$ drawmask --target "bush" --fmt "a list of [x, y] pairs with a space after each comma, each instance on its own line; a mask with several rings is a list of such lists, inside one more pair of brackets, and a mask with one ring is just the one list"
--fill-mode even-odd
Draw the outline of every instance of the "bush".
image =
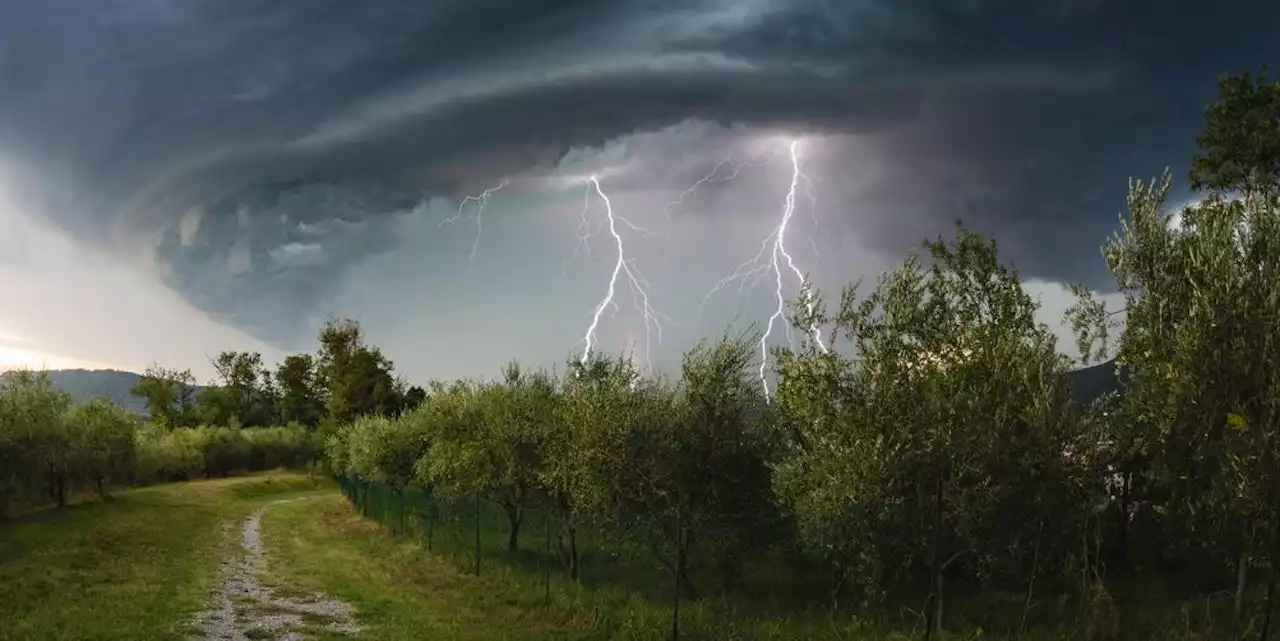
[[135, 482], [141, 484], [187, 480], [203, 476], [207, 478], [224, 477], [232, 473], [283, 468], [304, 468], [311, 462], [319, 449], [318, 439], [302, 426], [293, 425], [285, 427], [260, 427], [235, 429], [217, 426], [207, 426], [169, 430], [152, 426], [138, 433], [139, 460]]
[[67, 395], [54, 389], [46, 373], [19, 371], [0, 377], [0, 517], [19, 508], [53, 502], [64, 505], [73, 491], [92, 488], [105, 500], [110, 485], [170, 482], [276, 468], [308, 468], [322, 447], [318, 437], [301, 425], [236, 429], [225, 427], [168, 428], [144, 421], [106, 398], [96, 398], [72, 407]]

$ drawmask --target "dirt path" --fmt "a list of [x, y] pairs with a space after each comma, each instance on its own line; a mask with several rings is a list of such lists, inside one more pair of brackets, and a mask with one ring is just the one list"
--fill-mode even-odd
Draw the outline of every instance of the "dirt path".
[[[264, 585], [257, 576], [267, 568], [267, 556], [261, 540], [261, 516], [270, 504], [256, 512], [243, 522], [240, 547], [235, 545], [220, 565], [220, 581], [207, 610], [197, 615], [192, 624], [196, 641], [243, 641], [269, 639], [279, 641], [298, 641], [306, 639], [316, 632], [335, 633], [355, 637], [360, 631], [349, 604], [323, 594], [296, 596], [297, 591]], [[301, 500], [296, 498], [272, 502], [279, 503]]]

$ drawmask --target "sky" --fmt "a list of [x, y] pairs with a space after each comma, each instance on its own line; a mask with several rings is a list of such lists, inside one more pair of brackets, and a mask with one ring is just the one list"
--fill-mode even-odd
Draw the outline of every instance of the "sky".
[[[1185, 169], [1217, 76], [1280, 61], [1280, 6], [1272, 2], [1041, 1], [743, 0], [393, 0], [282, 2], [267, 0], [46, 0], [0, 3], [0, 366], [144, 368], [153, 362], [210, 377], [209, 357], [224, 349], [260, 351], [268, 361], [315, 348], [317, 329], [329, 318], [354, 317], [408, 380], [495, 376], [506, 361], [558, 368], [585, 348], [631, 353], [657, 370], [670, 370], [696, 341], [769, 321], [778, 293], [794, 299], [799, 271], [832, 299], [845, 284], [889, 270], [924, 238], [952, 234], [955, 220], [992, 237], [1043, 305], [1041, 319], [1061, 334], [1067, 282], [1079, 282], [1116, 299], [1098, 250], [1123, 211], [1128, 180], [1175, 171], [1174, 201], [1187, 201]], [[600, 307], [617, 267], [612, 306]], [[780, 248], [772, 235], [789, 212]], [[712, 290], [735, 272], [749, 276]], [[770, 342], [787, 342], [777, 325]]]

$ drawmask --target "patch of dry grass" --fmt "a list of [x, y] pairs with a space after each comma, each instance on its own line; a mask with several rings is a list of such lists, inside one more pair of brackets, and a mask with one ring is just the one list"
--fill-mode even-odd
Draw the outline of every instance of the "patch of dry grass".
[[270, 583], [279, 586], [292, 585], [300, 591], [322, 591], [354, 604], [361, 624], [370, 627], [364, 638], [391, 641], [428, 638], [470, 640], [505, 639], [563, 639], [590, 638], [589, 622], [565, 608], [545, 605], [530, 596], [514, 594], [502, 583], [500, 575], [479, 578], [459, 572], [455, 564], [424, 552], [414, 540], [390, 537], [379, 525], [361, 517], [337, 494], [308, 501], [274, 506], [264, 514], [263, 537], [272, 559]]
[[29, 641], [78, 639], [143, 641], [185, 638], [190, 615], [203, 607], [207, 590], [215, 579], [220, 547], [224, 542], [223, 522], [240, 519], [267, 498], [327, 487], [296, 473], [271, 473], [242, 477], [182, 483], [119, 492], [113, 501], [58, 510], [43, 510], [0, 526], [0, 641]]

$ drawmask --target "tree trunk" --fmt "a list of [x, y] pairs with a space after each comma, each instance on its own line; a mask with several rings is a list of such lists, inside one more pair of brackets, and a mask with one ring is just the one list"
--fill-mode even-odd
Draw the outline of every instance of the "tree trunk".
[[1269, 633], [1273, 609], [1273, 601], [1277, 580], [1276, 572], [1272, 572], [1265, 598], [1265, 613], [1263, 623], [1258, 637], [1260, 641], [1269, 641], [1270, 634]]
[[679, 641], [679, 610], [682, 588], [682, 581], [686, 575], [683, 570], [684, 562], [682, 534], [683, 530], [681, 515], [677, 509], [676, 522], [675, 551], [675, 557], [672, 569], [674, 579], [672, 623], [671, 641]]
[[937, 485], [933, 491], [933, 549], [932, 554], [933, 592], [928, 624], [924, 629], [925, 641], [937, 640], [942, 637], [943, 596], [942, 591], [946, 587], [943, 579], [946, 569], [960, 554], [952, 554], [950, 559], [942, 560], [942, 528], [946, 521], [942, 513], [942, 487], [946, 480], [946, 469], [940, 466]]
[[516, 554], [519, 550], [519, 533], [523, 518], [523, 512], [520, 506], [512, 504], [504, 504], [503, 507], [508, 517], [509, 523], [508, 551]]
[[940, 638], [942, 630], [943, 604], [943, 578], [941, 552], [942, 539], [941, 532], [943, 521], [942, 515], [943, 493], [943, 475], [940, 469], [938, 476], [934, 499], [934, 514], [931, 571], [932, 586], [931, 605], [928, 623], [925, 630], [925, 641], [930, 641]]
[[66, 482], [66, 473], [63, 471], [59, 471], [56, 478], [56, 485], [57, 503], [58, 507], [66, 507], [67, 503]]
[[98, 493], [101, 501], [105, 502], [107, 500], [107, 496], [105, 488], [104, 480], [102, 476], [98, 476], [96, 479], [96, 484]]
[[830, 590], [831, 606], [831, 611], [833, 614], [839, 611], [840, 602], [844, 585], [849, 575], [849, 569], [842, 563], [836, 561], [833, 565], [833, 570], [832, 581]]
[[[1265, 599], [1265, 612], [1258, 639], [1262, 641], [1268, 641], [1270, 637], [1270, 631], [1274, 607], [1274, 600], [1278, 574], [1273, 567], [1270, 573]], [[1274, 560], [1280, 555], [1280, 528], [1275, 525], [1273, 520], [1272, 527], [1269, 557]], [[1272, 504], [1273, 514], [1279, 510], [1274, 502]], [[1276, 481], [1273, 480], [1273, 492]]]
[[549, 591], [551, 555], [551, 519], [552, 511], [547, 509], [544, 514], [545, 553], [543, 557], [544, 604], [549, 605], [550, 600]]
[[578, 554], [576, 543], [576, 526], [573, 521], [573, 514], [564, 498], [558, 499], [560, 516], [564, 526], [557, 531], [557, 548], [561, 561], [571, 580], [577, 581], [579, 577]]
[[405, 489], [401, 487], [396, 489], [397, 501], [397, 507], [398, 513], [397, 517], [398, 527], [398, 534], [402, 535], [407, 533], [407, 526], [406, 522], [404, 501]]
[[1243, 600], [1247, 584], [1248, 556], [1248, 544], [1242, 546], [1237, 565], [1236, 587], [1233, 605], [1233, 612], [1235, 617], [1239, 618], [1243, 612]]
[[697, 600], [699, 594], [689, 574], [689, 568], [688, 551], [687, 547], [680, 552], [680, 558], [679, 573], [681, 576], [681, 583], [684, 589], [684, 593], [687, 599], [691, 601]]
[[1033, 603], [1035, 588], [1035, 583], [1039, 568], [1039, 564], [1040, 550], [1043, 537], [1043, 528], [1044, 524], [1043, 519], [1038, 521], [1036, 539], [1033, 553], [1031, 573], [1029, 578], [1027, 591], [1021, 616], [1018, 629], [1018, 636], [1021, 637], [1025, 632], [1028, 616]]
[[944, 613], [944, 573], [940, 567], [935, 573], [935, 598], [933, 603], [932, 622], [932, 634], [934, 639], [941, 639], [943, 625], [942, 624]]
[[481, 500], [478, 494], [475, 498], [475, 551], [475, 569], [474, 567], [475, 576], [479, 577], [481, 573]]
[[580, 578], [580, 565], [579, 552], [576, 543], [576, 524], [570, 520], [567, 529], [567, 535], [569, 547], [569, 554], [570, 576], [575, 582]]
[[1130, 569], [1130, 513], [1132, 478], [1132, 472], [1127, 472], [1123, 475], [1121, 501], [1121, 514], [1118, 537], [1119, 541], [1119, 552], [1121, 564], [1126, 570]]

